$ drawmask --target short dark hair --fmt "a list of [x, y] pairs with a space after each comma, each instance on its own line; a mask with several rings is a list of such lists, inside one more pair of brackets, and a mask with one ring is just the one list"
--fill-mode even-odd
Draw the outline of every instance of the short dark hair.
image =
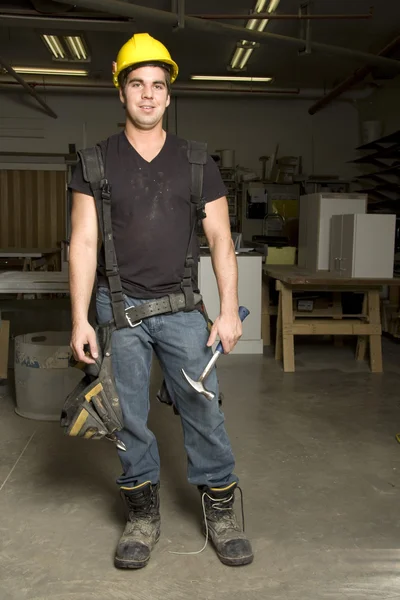
[[165, 63], [159, 62], [144, 62], [140, 63], [137, 63], [128, 67], [120, 72], [118, 76], [118, 82], [121, 89], [124, 89], [127, 82], [128, 77], [131, 72], [136, 69], [145, 66], [154, 66], [162, 68], [165, 72], [165, 77], [167, 90], [169, 95], [171, 91], [171, 75], [170, 66]]

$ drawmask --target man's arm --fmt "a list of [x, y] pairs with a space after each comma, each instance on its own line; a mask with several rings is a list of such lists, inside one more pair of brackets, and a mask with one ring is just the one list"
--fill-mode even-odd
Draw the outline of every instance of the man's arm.
[[203, 228], [210, 248], [212, 263], [217, 282], [220, 299], [220, 314], [214, 323], [207, 345], [211, 346], [215, 341], [218, 334], [222, 343], [225, 353], [229, 353], [234, 347], [242, 334], [242, 326], [238, 314], [238, 275], [237, 262], [231, 235], [228, 208], [226, 197], [222, 197], [214, 201], [207, 203], [205, 209], [206, 217], [203, 221]]
[[97, 259], [97, 247], [98, 231], [95, 201], [93, 197], [77, 192], [73, 192], [73, 204], [71, 216], [72, 229], [69, 253], [69, 279], [72, 315], [72, 328], [71, 347], [76, 359], [90, 364], [95, 361], [85, 355], [83, 348], [85, 344], [89, 344], [91, 355], [97, 358], [97, 350], [95, 333], [88, 321], [88, 311], [95, 278]]

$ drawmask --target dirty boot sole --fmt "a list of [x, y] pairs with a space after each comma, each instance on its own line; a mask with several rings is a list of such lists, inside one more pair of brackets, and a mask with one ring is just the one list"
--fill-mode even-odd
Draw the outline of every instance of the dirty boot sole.
[[254, 558], [253, 554], [251, 554], [246, 556], [242, 556], [239, 558], [233, 558], [225, 556], [216, 551], [216, 553], [219, 559], [224, 565], [229, 566], [244, 566], [252, 563]]
[[[148, 563], [150, 559], [151, 555], [151, 550], [148, 557], [141, 561], [135, 561], [122, 559], [118, 557], [114, 557], [114, 564], [116, 568], [123, 569], [137, 569], [144, 568]], [[159, 533], [154, 543], [155, 545], [159, 541], [160, 535]]]
[[[213, 540], [210, 534], [208, 539], [209, 539], [219, 559], [224, 565], [229, 566], [244, 566], [252, 563], [254, 559], [254, 555], [252, 551], [249, 554], [234, 558], [220, 553], [218, 550], [216, 545]], [[202, 533], [206, 538], [206, 531], [204, 527], [202, 527]]]

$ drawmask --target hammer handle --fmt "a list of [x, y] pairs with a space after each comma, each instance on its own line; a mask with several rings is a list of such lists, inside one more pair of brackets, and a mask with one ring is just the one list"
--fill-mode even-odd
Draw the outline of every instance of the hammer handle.
[[[250, 311], [245, 307], [244, 306], [240, 306], [239, 309], [239, 317], [242, 322], [243, 322], [245, 318], [249, 315]], [[224, 352], [222, 344], [220, 341], [216, 348], [216, 352], [223, 354]]]

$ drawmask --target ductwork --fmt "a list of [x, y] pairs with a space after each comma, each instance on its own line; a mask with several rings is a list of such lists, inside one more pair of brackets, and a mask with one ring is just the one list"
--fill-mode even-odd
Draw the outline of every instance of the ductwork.
[[[223, 35], [236, 40], [244, 39], [265, 44], [276, 42], [301, 50], [305, 50], [305, 43], [302, 39], [265, 32], [261, 32], [223, 23], [213, 22], [193, 17], [184, 16], [184, 27], [207, 33]], [[152, 20], [173, 27], [177, 25], [177, 15], [171, 12], [163, 11], [118, 0], [74, 0], [73, 5], [95, 11], [102, 11], [109, 14], [138, 19]], [[400, 72], [400, 61], [352, 49], [310, 41], [309, 46], [313, 51], [325, 54], [335, 54], [353, 58], [367, 64], [374, 65]], [[65, 3], [61, 0], [53, 0], [58, 3]]]
[[35, 89], [26, 82], [1, 56], [0, 59], [0, 66], [4, 67], [12, 76], [17, 84], [21, 85], [42, 107], [47, 115], [51, 116], [53, 118], [57, 118], [57, 116], [54, 112], [40, 96]]
[[[370, 65], [366, 65], [363, 67], [358, 69], [351, 75], [341, 82], [328, 93], [323, 95], [315, 104], [309, 108], [309, 114], [313, 115], [334, 100], [357, 84], [364, 80], [373, 70]], [[388, 56], [397, 50], [400, 45], [400, 36], [397, 36], [379, 52], [379, 55]]]

